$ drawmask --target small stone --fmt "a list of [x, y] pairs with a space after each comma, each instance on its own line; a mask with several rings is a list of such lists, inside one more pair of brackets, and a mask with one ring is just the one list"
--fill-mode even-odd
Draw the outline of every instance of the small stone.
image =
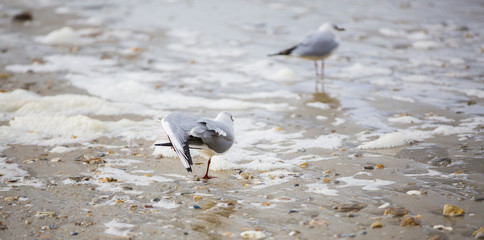
[[62, 161], [60, 157], [56, 157], [56, 158], [51, 159], [51, 162], [56, 163], [61, 162]]
[[309, 167], [309, 164], [306, 162], [299, 164], [299, 167], [303, 169], [305, 169]]
[[449, 217], [458, 216], [462, 216], [464, 214], [464, 210], [454, 205], [449, 204], [445, 204], [443, 210], [443, 215], [446, 216], [451, 216]]
[[99, 157], [104, 157], [105, 155], [105, 153], [101, 153], [103, 152], [99, 153], [96, 155]]
[[422, 192], [417, 190], [412, 190], [405, 192], [409, 195], [418, 195], [418, 196], [422, 195]]
[[80, 233], [76, 232], [72, 232], [71, 234], [72, 236], [76, 236]]
[[41, 217], [53, 217], [57, 216], [55, 212], [53, 211], [45, 211], [43, 212], [38, 212], [37, 211], [36, 216]]
[[450, 158], [448, 157], [436, 157], [429, 161], [429, 162], [431, 165], [436, 166], [447, 166], [451, 164], [452, 162]]
[[32, 21], [33, 19], [32, 14], [30, 12], [24, 11], [26, 12], [22, 12], [14, 15], [12, 19], [13, 21], [17, 22], [21, 22]]
[[437, 230], [443, 230], [452, 231], [453, 229], [453, 228], [449, 226], [450, 227], [446, 227], [443, 225], [436, 225], [432, 227]]
[[372, 166], [364, 166], [364, 169], [367, 170], [372, 170], [375, 168]]
[[16, 201], [20, 198], [17, 196], [6, 196], [8, 197], [4, 197], [3, 200], [5, 202], [9, 202]]
[[294, 230], [290, 232], [289, 235], [292, 236], [296, 236], [296, 235], [300, 234], [300, 232], [296, 230]]
[[378, 169], [383, 169], [384, 167], [384, 165], [382, 164], [377, 164], [374, 166]]
[[387, 202], [388, 203], [385, 203], [383, 204], [378, 207], [380, 209], [388, 208], [392, 205], [391, 204]]
[[384, 227], [383, 226], [381, 222], [373, 222], [371, 225], [371, 229], [380, 228]]
[[157, 197], [155, 198], [153, 198], [152, 201], [155, 202], [159, 202], [161, 199]]
[[193, 205], [193, 209], [197, 209], [198, 210], [199, 209], [203, 209], [201, 207], [197, 205]]
[[295, 213], [299, 212], [296, 210], [289, 210], [289, 214]]
[[416, 226], [420, 225], [420, 216], [413, 217], [407, 216], [405, 216], [401, 221], [400, 225], [403, 226]]
[[341, 234], [340, 233], [339, 238], [352, 238], [356, 237], [356, 235], [351, 233], [347, 234]]
[[408, 210], [402, 207], [394, 207], [390, 208], [387, 208], [384, 213], [384, 215], [393, 215], [394, 217], [398, 217], [402, 216], [407, 215], [408, 211]]
[[480, 227], [480, 228], [473, 232], [473, 237], [476, 239], [484, 239], [484, 227]]
[[194, 195], [193, 197], [193, 201], [198, 202], [196, 201], [201, 201], [202, 200], [202, 196]]
[[265, 233], [263, 231], [259, 231], [249, 230], [250, 231], [245, 231], [240, 234], [240, 236], [244, 239], [261, 239], [265, 238]]
[[365, 207], [367, 207], [363, 204], [339, 204], [332, 208], [339, 212], [346, 212], [359, 211]]

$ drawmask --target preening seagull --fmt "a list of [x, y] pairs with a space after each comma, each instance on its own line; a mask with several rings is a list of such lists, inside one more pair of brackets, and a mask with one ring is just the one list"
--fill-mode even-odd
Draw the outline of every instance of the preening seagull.
[[206, 172], [203, 178], [207, 179], [212, 178], [208, 176], [209, 168], [212, 156], [227, 152], [233, 144], [234, 140], [233, 119], [232, 115], [227, 112], [220, 112], [214, 120], [207, 119], [180, 113], [171, 113], [162, 119], [162, 125], [169, 139], [169, 143], [158, 143], [154, 146], [168, 146], [172, 147], [179, 157], [181, 162], [188, 172], [192, 172], [191, 165], [193, 165], [190, 149], [198, 149], [198, 151], [209, 158]]
[[[340, 42], [338, 35], [338, 31], [344, 31], [345, 29], [331, 23], [323, 23], [318, 29], [317, 31], [307, 36], [298, 44], [292, 47], [274, 54], [270, 54], [269, 56], [284, 55], [296, 57], [314, 61], [315, 70], [317, 78], [323, 78], [324, 74], [324, 60], [330, 56], [337, 48]], [[321, 73], [318, 73], [318, 66], [317, 61], [321, 60]]]

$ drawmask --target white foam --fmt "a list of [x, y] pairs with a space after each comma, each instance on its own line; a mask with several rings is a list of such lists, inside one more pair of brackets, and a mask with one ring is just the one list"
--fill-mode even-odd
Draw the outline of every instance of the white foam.
[[393, 98], [392, 99], [404, 102], [415, 103], [415, 100], [411, 98], [407, 97], [399, 96], [395, 95], [391, 97]]
[[346, 121], [346, 119], [342, 118], [335, 118], [335, 121], [331, 123], [333, 126], [340, 126], [340, 125], [345, 123]]
[[381, 135], [378, 139], [368, 142], [361, 144], [357, 149], [372, 149], [391, 148], [396, 147], [415, 142], [416, 141], [420, 141], [429, 137], [431, 133], [423, 131], [403, 131], [401, 132], [397, 132], [389, 133]]
[[80, 37], [78, 33], [74, 31], [71, 27], [67, 26], [56, 30], [54, 30], [50, 32], [45, 36], [40, 37], [36, 38], [37, 41], [46, 44], [50, 44], [54, 45], [59, 44], [72, 44], [77, 41], [78, 41]]
[[54, 55], [50, 56], [46, 56], [44, 59], [45, 63], [43, 64], [34, 63], [30, 65], [10, 65], [6, 66], [6, 70], [10, 71], [15, 72], [25, 73], [29, 71], [40, 72], [57, 72], [66, 71], [76, 73], [87, 73], [105, 68], [113, 65], [116, 63], [112, 60], [106, 59], [102, 59], [95, 57], [91, 56], [75, 55]]
[[413, 41], [412, 46], [415, 48], [424, 50], [428, 50], [438, 48], [442, 46], [442, 44], [441, 43], [429, 40], [419, 40], [414, 42]]
[[306, 191], [325, 195], [330, 196], [338, 196], [338, 190], [333, 189], [329, 189], [328, 184], [322, 183], [311, 183], [313, 184], [309, 184], [305, 185], [309, 188]]
[[323, 110], [327, 110], [330, 109], [330, 106], [327, 104], [320, 102], [308, 102], [310, 103], [306, 103], [306, 105], [311, 107], [318, 108]]
[[129, 237], [132, 230], [131, 228], [135, 227], [135, 225], [127, 223], [124, 223], [120, 222], [117, 218], [115, 218], [109, 222], [103, 224], [108, 228], [105, 231], [106, 234], [122, 237]]
[[360, 179], [354, 178], [359, 175], [367, 174], [369, 173], [363, 172], [359, 172], [361, 173], [356, 173], [355, 175], [347, 177], [343, 177], [336, 179], [338, 180], [347, 183], [345, 184], [336, 186], [339, 188], [350, 187], [356, 186], [358, 187], [362, 186], [362, 190], [366, 190], [373, 191], [380, 190], [382, 186], [390, 185], [394, 183], [393, 181], [389, 181], [378, 179]]
[[351, 79], [367, 77], [374, 76], [386, 76], [391, 74], [392, 70], [389, 68], [379, 67], [373, 66], [369, 66], [358, 63], [357, 63], [348, 67], [340, 68], [338, 72], [333, 73], [333, 76], [338, 78], [347, 79]]
[[328, 135], [322, 135], [318, 137], [315, 139], [297, 139], [292, 147], [293, 148], [293, 152], [297, 151], [297, 149], [303, 148], [310, 149], [308, 148], [330, 149], [335, 149], [341, 147], [342, 145], [343, 140], [349, 138], [345, 135], [335, 134], [330, 134]]
[[70, 148], [63, 146], [57, 146], [50, 150], [51, 153], [64, 153], [69, 152], [75, 150], [75, 148]]
[[172, 209], [180, 207], [181, 205], [176, 203], [173, 201], [168, 200], [164, 199], [161, 199], [161, 200], [152, 204], [152, 206], [157, 207], [163, 208], [166, 209]]
[[71, 116], [78, 115], [117, 115], [134, 113], [146, 115], [155, 115], [159, 113], [149, 109], [142, 105], [129, 103], [117, 103], [111, 102], [95, 97], [83, 95], [67, 94], [43, 97], [25, 90], [19, 89], [12, 92], [0, 93], [0, 112], [5, 113], [4, 120], [14, 117], [34, 115], [44, 115], [46, 114]]
[[472, 96], [470, 97], [474, 96], [478, 98], [484, 98], [484, 90], [478, 89], [471, 89], [467, 90], [463, 90], [462, 92], [466, 94], [468, 96]]
[[419, 123], [423, 122], [423, 121], [414, 117], [410, 116], [399, 116], [395, 117], [389, 118], [387, 119], [389, 122], [403, 124], [408, 124]]
[[177, 43], [173, 43], [166, 46], [169, 50], [181, 53], [201, 56], [211, 58], [218, 58], [225, 57], [234, 58], [244, 56], [245, 52], [239, 49], [229, 48], [218, 48], [204, 47], [196, 46], [194, 47], [183, 44]]
[[298, 81], [302, 80], [302, 77], [296, 74], [294, 71], [283, 65], [270, 60], [253, 60], [246, 62], [242, 63], [234, 67], [240, 71], [250, 76], [253, 76], [269, 80], [286, 82], [289, 81]]

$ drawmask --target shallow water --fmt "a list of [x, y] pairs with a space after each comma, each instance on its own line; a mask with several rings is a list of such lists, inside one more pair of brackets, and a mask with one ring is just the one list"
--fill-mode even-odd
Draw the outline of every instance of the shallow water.
[[[86, 238], [108, 236], [139, 238], [185, 236], [189, 238], [239, 237], [250, 233], [268, 238], [344, 238], [354, 234], [358, 239], [384, 237], [401, 239], [424, 238], [438, 234], [453, 239], [470, 238], [483, 221], [482, 194], [483, 186], [484, 62], [484, 6], [481, 2], [429, 1], [387, 2], [329, 1], [319, 4], [308, 1], [263, 2], [259, 1], [142, 1], [74, 1], [39, 1], [35, 4], [21, 1], [14, 3], [2, 2], [0, 6], [9, 16], [23, 9], [33, 9], [34, 21], [26, 24], [12, 23], [7, 16], [0, 19], [0, 40], [7, 43], [1, 60], [3, 76], [0, 97], [0, 139], [2, 152], [1, 196], [18, 195], [26, 196], [33, 205], [3, 202], [1, 211], [10, 213], [21, 208], [26, 212], [6, 219], [6, 238], [20, 235], [64, 237], [77, 231]], [[235, 118], [236, 142], [227, 154], [213, 159], [212, 174], [218, 178], [207, 181], [195, 180], [204, 171], [206, 159], [196, 156], [195, 174], [187, 173], [170, 149], [154, 148], [151, 144], [165, 138], [158, 119], [171, 112], [177, 111], [212, 117], [222, 110], [231, 112]], [[316, 91], [313, 62], [266, 55], [291, 46], [327, 20], [345, 27], [339, 49], [326, 61], [324, 92]], [[399, 219], [383, 216], [384, 209], [377, 208], [386, 203], [407, 208], [413, 216], [422, 215], [421, 227], [399, 227]], [[18, 219], [31, 219], [33, 214], [47, 208], [57, 212], [54, 230], [41, 231], [46, 219], [36, 219], [24, 227]], [[448, 202], [465, 209], [466, 216], [452, 219], [442, 217], [442, 208]], [[331, 208], [342, 203], [364, 204], [365, 208], [349, 215]], [[72, 227], [72, 223], [85, 214], [93, 225]], [[429, 163], [446, 157], [451, 159], [451, 165], [442, 166]], [[384, 224], [383, 229], [373, 230], [369, 227], [377, 219]], [[452, 231], [432, 229], [437, 224], [452, 226]], [[45, 190], [57, 197], [45, 200]], [[422, 195], [409, 195], [409, 190], [419, 190]], [[84, 208], [58, 207], [63, 204]], [[63, 161], [50, 161], [59, 156]]]

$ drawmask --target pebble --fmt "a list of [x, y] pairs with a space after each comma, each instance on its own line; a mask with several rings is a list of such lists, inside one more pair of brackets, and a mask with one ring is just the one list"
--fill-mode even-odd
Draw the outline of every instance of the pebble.
[[448, 157], [435, 157], [434, 159], [430, 160], [430, 162], [429, 163], [434, 166], [447, 166], [451, 164], [452, 162], [450, 158]]
[[357, 236], [354, 234], [350, 233], [348, 234], [340, 234], [339, 237], [342, 238], [353, 238]]
[[380, 228], [384, 227], [383, 226], [381, 222], [373, 222], [371, 225], [371, 229]]
[[203, 199], [202, 196], [194, 195], [193, 197], [193, 201], [198, 202], [196, 201], [201, 201]]
[[388, 203], [385, 203], [381, 205], [378, 207], [379, 209], [388, 208], [392, 205], [391, 204], [387, 202]]
[[364, 169], [367, 170], [372, 170], [375, 168], [372, 166], [364, 166]]
[[398, 207], [387, 208], [384, 213], [384, 215], [393, 215], [394, 217], [398, 217], [402, 216], [407, 215], [408, 211], [408, 210], [402, 207], [398, 206]]
[[453, 229], [453, 228], [449, 226], [450, 227], [446, 227], [443, 225], [436, 225], [432, 227], [437, 230], [443, 230], [452, 231]]
[[105, 153], [101, 153], [103, 152], [99, 153], [96, 155], [99, 157], [104, 157], [105, 155]]
[[33, 19], [33, 17], [31, 13], [27, 11], [26, 11], [14, 15], [12, 19], [13, 21], [17, 22], [21, 22], [32, 21]]
[[203, 209], [201, 207], [197, 205], [193, 205], [193, 208], [196, 209]]
[[261, 231], [260, 231], [248, 230], [250, 231], [245, 231], [240, 234], [240, 236], [244, 239], [261, 239], [265, 238], [265, 233]]
[[152, 201], [155, 202], [159, 202], [161, 199], [157, 197], [155, 198], [153, 198]]
[[17, 196], [6, 196], [8, 197], [4, 197], [3, 200], [5, 202], [9, 202], [16, 201], [20, 198]]
[[464, 210], [454, 205], [450, 204], [445, 204], [443, 210], [443, 215], [446, 216], [451, 216], [449, 217], [458, 216], [462, 216], [464, 214]]
[[418, 196], [422, 195], [422, 192], [417, 190], [412, 190], [405, 192], [409, 195], [418, 195]]
[[50, 160], [52, 161], [50, 162], [57, 163], [62, 161], [60, 157], [56, 157]]
[[289, 210], [288, 214], [289, 213], [290, 214], [299, 212], [296, 210]]
[[334, 207], [332, 208], [339, 212], [344, 212], [359, 211], [365, 207], [365, 205], [363, 204], [354, 204], [350, 203], [352, 204], [341, 204], [337, 205]]
[[76, 236], [80, 233], [76, 232], [72, 232], [71, 234], [72, 236]]
[[476, 239], [484, 239], [484, 227], [480, 227], [480, 228], [473, 232], [473, 237]]
[[299, 234], [300, 234], [300, 232], [296, 230], [294, 231], [292, 231], [288, 234], [291, 236], [295, 236]]
[[403, 226], [419, 226], [420, 224], [420, 220], [421, 216], [412, 217], [408, 216], [405, 216], [401, 221], [400, 225]]

